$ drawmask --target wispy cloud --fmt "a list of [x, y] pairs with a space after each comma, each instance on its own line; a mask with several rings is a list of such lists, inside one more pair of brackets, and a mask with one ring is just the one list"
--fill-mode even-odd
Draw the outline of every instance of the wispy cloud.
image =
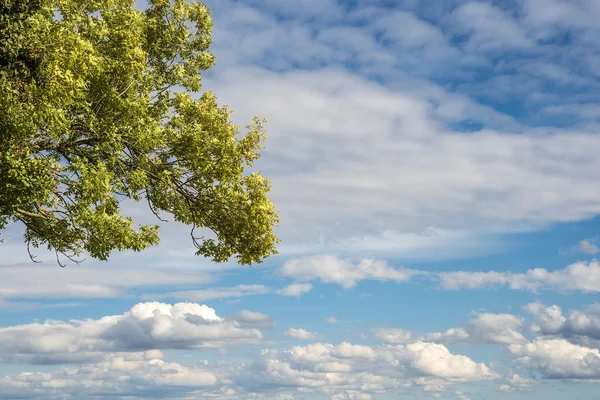
[[594, 292], [600, 292], [600, 263], [596, 260], [589, 262], [578, 262], [561, 269], [552, 271], [542, 268], [531, 269], [524, 273], [504, 272], [498, 272], [494, 271], [482, 272], [461, 271], [455, 272], [443, 272], [438, 275], [442, 288], [453, 290], [490, 288], [499, 287], [507, 287], [514, 290], [526, 290], [535, 292], [543, 290]]
[[600, 248], [596, 244], [599, 238], [595, 237], [594, 238], [584, 239], [575, 245], [567, 249], [561, 249], [560, 253], [565, 254], [574, 254], [581, 253], [585, 254], [594, 255], [600, 253]]
[[425, 274], [421, 271], [389, 267], [385, 261], [364, 259], [357, 264], [341, 259], [334, 255], [320, 255], [322, 256], [308, 257], [288, 260], [277, 270], [283, 276], [303, 281], [321, 280], [326, 283], [335, 283], [340, 285], [347, 289], [354, 287], [362, 280], [393, 281], [399, 283], [408, 281], [413, 275], [421, 275]]
[[146, 294], [141, 297], [145, 300], [160, 299], [179, 299], [193, 301], [203, 301], [230, 298], [236, 298], [255, 295], [263, 295], [271, 292], [272, 290], [263, 285], [258, 285], [239, 285], [235, 287], [220, 287], [204, 289], [179, 291], [155, 294]]
[[139, 288], [187, 286], [193, 284], [205, 284], [214, 280], [212, 276], [200, 271], [179, 271], [170, 269], [142, 268], [131, 267], [127, 268], [82, 266], [73, 265], [63, 269], [55, 265], [24, 265], [0, 266], [0, 298], [11, 299], [42, 298], [99, 298], [122, 297], [127, 295], [135, 289]]

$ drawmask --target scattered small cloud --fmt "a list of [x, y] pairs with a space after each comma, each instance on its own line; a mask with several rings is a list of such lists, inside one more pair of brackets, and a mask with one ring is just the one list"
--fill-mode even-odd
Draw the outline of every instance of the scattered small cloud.
[[591, 255], [595, 255], [600, 253], [600, 247], [597, 246], [599, 239], [598, 237], [593, 237], [595, 238], [583, 239], [577, 244], [567, 249], [563, 249], [559, 252], [562, 254], [582, 254], [580, 253]]
[[284, 336], [288, 336], [296, 339], [305, 340], [313, 340], [318, 338], [319, 336], [318, 334], [306, 331], [306, 330], [299, 328], [291, 328], [284, 332]]
[[412, 332], [400, 329], [382, 328], [378, 328], [372, 330], [376, 337], [378, 339], [385, 343], [395, 345], [408, 343], [414, 340], [414, 333]]
[[471, 398], [464, 392], [460, 391], [456, 391], [455, 394], [457, 400], [471, 400]]
[[298, 297], [311, 291], [313, 287], [311, 283], [294, 283], [282, 289], [276, 291], [276, 293], [285, 296]]
[[516, 374], [512, 374], [514, 375], [509, 376], [504, 379], [504, 382], [496, 391], [508, 393], [519, 392], [528, 392], [532, 391], [534, 387], [538, 384], [538, 381], [531, 379], [527, 379], [520, 376]]
[[272, 318], [268, 315], [259, 312], [255, 312], [246, 310], [242, 310], [227, 317], [226, 320], [233, 321], [237, 322], [241, 328], [269, 329], [273, 327], [273, 322]]

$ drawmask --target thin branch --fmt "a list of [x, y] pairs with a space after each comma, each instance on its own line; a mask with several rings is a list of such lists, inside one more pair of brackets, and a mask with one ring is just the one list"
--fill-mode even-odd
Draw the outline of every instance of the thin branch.
[[37, 256], [33, 255], [31, 251], [31, 241], [28, 240], [27, 243], [27, 250], [30, 260], [35, 263], [41, 263], [41, 261], [38, 261], [36, 260]]

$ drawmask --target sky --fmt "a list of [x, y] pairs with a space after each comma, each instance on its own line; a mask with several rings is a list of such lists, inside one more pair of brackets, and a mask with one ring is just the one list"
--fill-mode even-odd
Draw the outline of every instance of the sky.
[[[195, 256], [187, 227], [171, 222], [162, 225], [161, 245], [141, 253], [115, 253], [107, 263], [91, 260], [61, 268], [44, 253], [38, 265], [29, 261], [20, 226], [10, 226], [0, 247], [0, 399], [253, 399], [257, 400], [480, 399], [600, 399], [600, 218], [600, 22], [600, 0], [506, 0], [484, 1], [442, 0], [209, 0], [214, 19], [213, 44], [216, 66], [204, 75], [204, 86], [235, 111], [234, 122], [245, 127], [254, 115], [267, 118], [268, 141], [255, 168], [272, 180], [271, 197], [280, 213], [280, 254], [259, 265], [216, 264]], [[150, 212], [136, 204], [123, 205], [138, 221], [151, 220]]]

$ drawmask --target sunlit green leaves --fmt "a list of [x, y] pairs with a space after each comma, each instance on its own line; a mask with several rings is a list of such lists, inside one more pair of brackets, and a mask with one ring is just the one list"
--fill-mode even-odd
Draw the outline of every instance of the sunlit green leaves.
[[45, 246], [69, 257], [86, 253], [98, 259], [107, 259], [112, 251], [130, 249], [138, 251], [158, 243], [158, 226], [135, 226], [129, 217], [121, 215], [120, 202], [127, 198], [146, 203], [154, 213], [171, 213], [174, 219], [197, 228], [210, 228], [217, 238], [194, 240], [198, 253], [219, 262], [234, 257], [244, 264], [258, 262], [274, 253], [277, 239], [272, 232], [278, 216], [267, 195], [269, 183], [261, 174], [244, 172], [257, 159], [264, 137], [263, 121], [255, 119], [244, 136], [231, 122], [229, 109], [219, 105], [213, 93], [201, 91], [201, 71], [211, 68], [215, 59], [209, 52], [212, 23], [206, 5], [179, 0], [152, 0], [147, 11], [138, 11], [131, 0], [0, 0], [0, 37], [6, 38], [0, 45], [0, 229], [11, 219], [25, 224], [25, 241], [34, 247]]

